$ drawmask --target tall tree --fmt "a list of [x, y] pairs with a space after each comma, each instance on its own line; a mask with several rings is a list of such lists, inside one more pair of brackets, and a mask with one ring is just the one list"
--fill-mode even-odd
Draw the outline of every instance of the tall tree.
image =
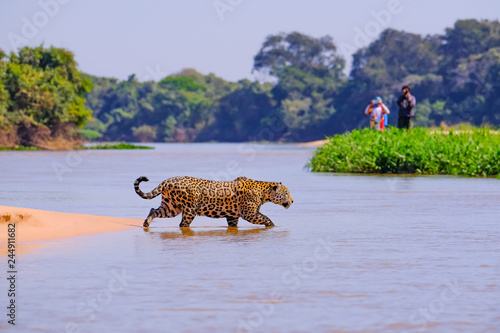
[[287, 128], [284, 137], [290, 140], [305, 140], [322, 138], [331, 132], [323, 126], [334, 112], [333, 99], [338, 89], [343, 83], [345, 78], [343, 71], [346, 62], [337, 52], [337, 48], [330, 36], [316, 38], [296, 32], [288, 34], [282, 34], [268, 36], [259, 52], [254, 59], [254, 71], [262, 71], [276, 77], [278, 81], [272, 92], [276, 104], [277, 114], [281, 117]]
[[345, 65], [345, 61], [341, 56], [337, 54], [337, 48], [330, 36], [326, 36], [319, 38], [315, 38], [297, 32], [293, 32], [288, 34], [284, 33], [268, 36], [264, 42], [259, 52], [254, 58], [253, 71], [263, 71], [279, 78], [281, 73], [283, 73], [287, 67], [294, 67], [298, 68], [302, 71], [309, 72], [316, 70], [322, 71], [327, 70], [329, 74], [334, 76], [335, 79], [339, 80], [343, 78], [343, 70]]
[[480, 21], [472, 19], [465, 20], [460, 20], [456, 21], [453, 28], [447, 28], [443, 37], [444, 42], [442, 46], [443, 53], [455, 59], [464, 58], [474, 54], [479, 54], [488, 51], [488, 49], [500, 46], [500, 23], [497, 21], [492, 21], [484, 20]]

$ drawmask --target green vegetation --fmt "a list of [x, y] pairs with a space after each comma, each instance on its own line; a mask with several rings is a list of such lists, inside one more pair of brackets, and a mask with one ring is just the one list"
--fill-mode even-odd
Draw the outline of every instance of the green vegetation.
[[93, 130], [87, 129], [80, 129], [79, 132], [81, 134], [84, 139], [91, 140], [95, 140], [99, 139], [102, 135], [98, 132]]
[[125, 143], [121, 142], [123, 143], [105, 144], [101, 144], [93, 145], [83, 148], [86, 149], [104, 150], [111, 149], [117, 149], [115, 150], [124, 149], [154, 149], [154, 147], [138, 145], [128, 144], [130, 143]]
[[101, 134], [100, 140], [118, 141], [161, 142], [189, 142], [197, 140], [201, 132], [207, 129], [215, 120], [215, 113], [220, 99], [234, 91], [239, 85], [235, 83], [228, 82], [212, 74], [204, 76], [192, 69], [186, 69], [174, 76], [165, 78], [159, 82], [139, 82], [133, 74], [125, 81], [120, 82], [116, 79], [112, 79], [87, 76], [95, 88], [86, 96], [88, 108], [94, 110], [93, 118], [85, 128]]
[[[111, 149], [115, 150], [124, 149], [154, 149], [154, 147], [139, 145], [132, 145], [134, 144], [119, 142], [121, 143], [105, 144], [97, 144], [86, 147], [80, 147], [80, 149], [102, 150]], [[15, 146], [13, 147], [0, 147], [0, 151], [39, 151], [40, 149], [39, 147], [19, 146]]]
[[0, 151], [36, 151], [41, 150], [37, 147], [21, 146], [15, 146], [13, 147], [0, 147]]
[[53, 47], [46, 49], [40, 46], [35, 48], [26, 47], [22, 48], [17, 53], [11, 53], [9, 57], [0, 49], [0, 144], [4, 144], [30, 146], [49, 145], [54, 138], [63, 138], [67, 141], [79, 139], [75, 127], [83, 127], [91, 115], [92, 111], [85, 108], [85, 94], [92, 90], [90, 81], [82, 77], [78, 70], [72, 53], [66, 50]]
[[328, 142], [316, 150], [312, 159], [308, 166], [314, 171], [321, 172], [403, 174], [407, 173], [479, 176], [492, 176], [500, 174], [500, 133], [486, 129], [477, 129], [445, 132], [422, 128], [418, 128], [408, 131], [391, 127], [387, 132], [381, 132], [368, 129], [357, 130], [344, 134], [330, 137]]

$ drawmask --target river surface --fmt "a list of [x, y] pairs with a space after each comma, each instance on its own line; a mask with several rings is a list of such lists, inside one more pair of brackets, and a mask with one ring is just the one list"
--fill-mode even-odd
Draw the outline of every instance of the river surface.
[[[314, 150], [294, 145], [258, 144], [157, 144], [155, 150], [56, 152], [0, 152], [0, 205], [119, 217], [146, 218], [150, 208], [159, 206], [160, 198], [145, 200], [134, 194], [133, 183], [138, 176], [147, 176], [151, 182], [141, 184], [142, 191], [149, 191], [166, 178], [183, 175], [220, 180], [233, 179], [241, 175], [264, 181], [280, 181], [290, 189], [295, 201], [289, 210], [269, 203], [260, 210], [272, 219], [277, 227], [266, 229], [240, 220], [239, 230], [228, 229], [224, 219], [196, 218], [187, 232], [179, 229], [180, 216], [170, 219], [156, 219], [148, 232], [141, 229], [68, 239], [18, 257], [18, 312], [16, 330], [6, 324], [6, 301], [2, 302], [0, 328], [20, 332], [500, 332], [500, 180], [448, 177], [392, 177], [310, 173], [304, 167]], [[2, 267], [1, 299], [5, 299], [7, 288]]]

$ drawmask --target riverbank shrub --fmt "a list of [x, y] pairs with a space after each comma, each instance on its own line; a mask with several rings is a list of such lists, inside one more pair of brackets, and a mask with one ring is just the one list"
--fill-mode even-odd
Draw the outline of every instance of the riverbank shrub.
[[16, 146], [12, 147], [0, 147], [0, 151], [37, 151], [41, 149], [37, 147], [36, 147]]
[[390, 127], [385, 133], [368, 129], [358, 130], [328, 138], [328, 142], [316, 150], [308, 166], [315, 172], [398, 174], [431, 174], [479, 176], [494, 176], [500, 174], [500, 136], [497, 132], [481, 128], [459, 131], [438, 131], [425, 128], [418, 128], [408, 131]]

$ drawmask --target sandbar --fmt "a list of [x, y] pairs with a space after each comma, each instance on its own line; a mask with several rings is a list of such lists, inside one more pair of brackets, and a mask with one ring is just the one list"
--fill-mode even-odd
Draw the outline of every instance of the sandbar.
[[21, 247], [15, 247], [22, 252], [22, 246], [34, 246], [29, 243], [53, 241], [81, 236], [120, 231], [135, 228], [142, 228], [143, 219], [120, 218], [80, 214], [56, 212], [25, 208], [4, 206], [0, 206], [0, 251], [0, 256], [7, 255], [8, 233], [9, 224], [15, 223], [15, 243]]

